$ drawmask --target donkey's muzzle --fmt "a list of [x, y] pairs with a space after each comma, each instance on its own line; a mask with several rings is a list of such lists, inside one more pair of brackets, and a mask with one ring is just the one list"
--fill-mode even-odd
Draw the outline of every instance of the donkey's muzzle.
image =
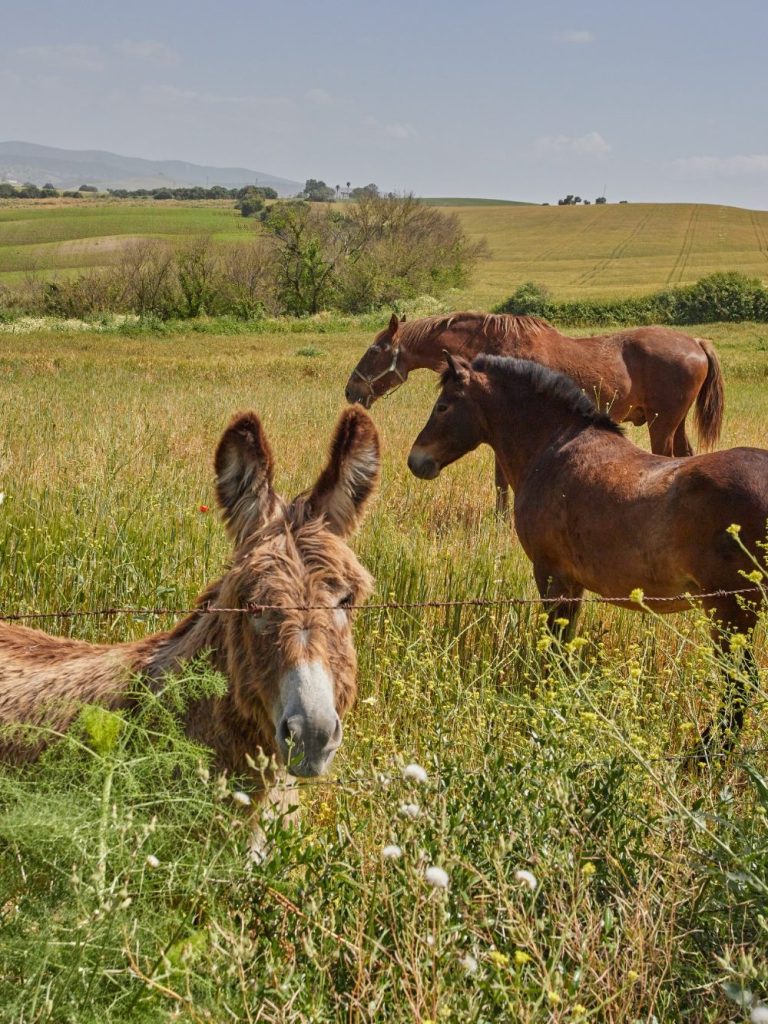
[[287, 671], [281, 680], [279, 706], [275, 729], [280, 758], [291, 774], [301, 777], [321, 776], [328, 768], [342, 740], [342, 726], [335, 707], [333, 681], [325, 666], [318, 661], [298, 663]]
[[298, 714], [283, 719], [278, 726], [277, 739], [283, 761], [292, 775], [299, 777], [314, 777], [322, 775], [330, 765], [336, 751], [341, 744], [343, 736], [342, 724], [336, 712], [319, 722], [316, 718], [310, 719]]
[[434, 479], [439, 475], [441, 467], [437, 461], [430, 455], [422, 449], [413, 448], [410, 453], [407, 461], [410, 471], [416, 476], [422, 479]]

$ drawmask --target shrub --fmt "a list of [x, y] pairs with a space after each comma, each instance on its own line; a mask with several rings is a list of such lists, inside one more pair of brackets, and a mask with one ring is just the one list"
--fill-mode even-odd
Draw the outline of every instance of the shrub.
[[544, 285], [531, 280], [520, 285], [512, 295], [502, 304], [498, 307], [497, 311], [517, 315], [532, 315], [546, 317], [554, 315], [552, 311], [554, 306], [550, 289]]
[[545, 286], [532, 282], [524, 283], [494, 311], [519, 315], [540, 315], [567, 325], [596, 325], [621, 326], [637, 324], [686, 324], [711, 322], [768, 321], [768, 289], [758, 280], [737, 272], [720, 272], [705, 277], [692, 285], [680, 286], [648, 295], [612, 300], [580, 300], [554, 301]]

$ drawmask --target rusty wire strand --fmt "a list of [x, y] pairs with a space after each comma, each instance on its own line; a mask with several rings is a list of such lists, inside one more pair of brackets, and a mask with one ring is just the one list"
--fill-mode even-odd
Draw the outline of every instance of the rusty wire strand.
[[[759, 586], [735, 589], [652, 597], [647, 595], [605, 597], [601, 596], [574, 597], [566, 595], [528, 598], [516, 596], [508, 598], [488, 599], [478, 598], [405, 602], [391, 601], [342, 606], [345, 610], [369, 612], [385, 610], [399, 610], [528, 606], [566, 603], [575, 604], [639, 604], [651, 607], [657, 604], [685, 601], [693, 603], [701, 599], [763, 593]], [[45, 612], [0, 613], [0, 620], [11, 621], [98, 617], [108, 618], [123, 615], [150, 616], [178, 616], [196, 613], [216, 614], [220, 613], [257, 614], [267, 611], [288, 611], [335, 610], [331, 605], [288, 605], [266, 604], [231, 608], [205, 604], [195, 607], [175, 608], [106, 607], [98, 609], [64, 610]]]

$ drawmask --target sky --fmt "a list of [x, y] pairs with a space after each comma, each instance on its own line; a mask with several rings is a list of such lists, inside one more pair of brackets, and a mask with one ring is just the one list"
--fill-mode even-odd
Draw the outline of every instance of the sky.
[[215, 3], [204, 0], [133, 0], [129, 3], [44, 0], [23, 4], [2, 0], [0, 7], [0, 138], [77, 149], [103, 149], [131, 156], [245, 167], [293, 179], [321, 178], [331, 185], [377, 183], [381, 188], [435, 196], [478, 196], [545, 202], [573, 193], [589, 199], [605, 193], [610, 201], [698, 201], [768, 209], [768, 0], [646, 0], [502, 2], [498, 0], [387, 0], [381, 4], [357, 0], [255, 0]]

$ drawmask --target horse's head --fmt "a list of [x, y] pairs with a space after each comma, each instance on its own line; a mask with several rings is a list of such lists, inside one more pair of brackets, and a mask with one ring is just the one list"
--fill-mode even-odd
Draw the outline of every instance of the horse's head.
[[378, 435], [369, 415], [357, 408], [343, 412], [336, 428], [327, 465], [313, 487], [286, 505], [272, 489], [273, 459], [260, 422], [254, 413], [238, 414], [222, 436], [215, 457], [217, 496], [235, 549], [232, 566], [220, 584], [215, 600], [223, 607], [243, 609], [242, 614], [223, 614], [224, 652], [232, 699], [238, 713], [258, 726], [265, 737], [274, 737], [271, 752], [297, 776], [317, 776], [327, 769], [342, 738], [341, 717], [356, 697], [356, 658], [351, 631], [352, 607], [368, 597], [373, 581], [345, 542], [357, 525], [378, 480], [380, 464]]
[[428, 421], [414, 442], [408, 457], [408, 466], [413, 474], [423, 479], [435, 479], [443, 468], [477, 447], [483, 439], [483, 432], [477, 409], [470, 396], [471, 384], [476, 379], [468, 361], [443, 351], [448, 365], [441, 378], [441, 389]]
[[360, 403], [366, 408], [370, 408], [374, 401], [406, 380], [409, 371], [404, 367], [397, 338], [401, 323], [405, 321], [405, 315], [400, 320], [394, 312], [387, 327], [377, 335], [372, 345], [368, 348], [350, 376], [345, 389], [345, 398], [352, 404]]

